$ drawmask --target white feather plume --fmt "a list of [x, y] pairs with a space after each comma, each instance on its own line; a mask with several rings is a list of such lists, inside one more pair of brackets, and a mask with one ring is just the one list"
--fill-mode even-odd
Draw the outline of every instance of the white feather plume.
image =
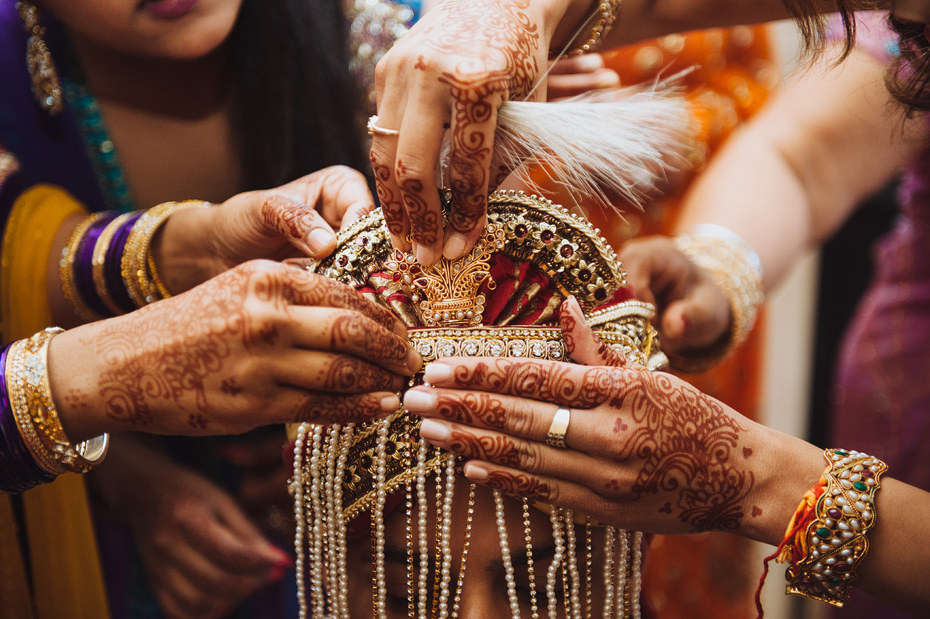
[[641, 206], [647, 197], [655, 195], [670, 174], [689, 167], [687, 153], [693, 143], [693, 133], [686, 101], [672, 84], [672, 79], [647, 87], [631, 87], [592, 92], [559, 102], [505, 102], [499, 110], [495, 140], [494, 169], [513, 170], [525, 184], [538, 191], [529, 174], [529, 167], [545, 170], [554, 182], [564, 187], [581, 202], [585, 197], [610, 207], [617, 196], [632, 205]]

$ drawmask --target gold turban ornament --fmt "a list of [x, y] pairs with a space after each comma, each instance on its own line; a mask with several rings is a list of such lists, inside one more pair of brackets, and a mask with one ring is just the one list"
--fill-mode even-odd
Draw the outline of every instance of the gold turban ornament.
[[[600, 338], [623, 353], [629, 361], [656, 370], [667, 363], [651, 323], [654, 307], [633, 299], [615, 253], [587, 221], [546, 200], [517, 191], [489, 195], [488, 224], [470, 255], [424, 268], [411, 255], [392, 248], [381, 212], [375, 212], [341, 232], [335, 254], [307, 268], [352, 286], [373, 301], [392, 310], [409, 327], [409, 339], [427, 362], [446, 357], [516, 357], [568, 361], [557, 320], [560, 303], [574, 295]], [[452, 522], [452, 501], [459, 458], [419, 439], [420, 419], [401, 408], [388, 418], [368, 423], [323, 426], [305, 423], [297, 427], [291, 492], [295, 501], [298, 588], [301, 617], [349, 617], [348, 599], [363, 592], [348, 591], [346, 572], [346, 543], [361, 533], [371, 538], [373, 573], [371, 593], [376, 615], [385, 616], [385, 515], [396, 509], [407, 509], [408, 607], [411, 617], [456, 616], [466, 570], [465, 556], [453, 570], [451, 552], [440, 532]], [[536, 505], [549, 514], [561, 569], [549, 567], [540, 601], [570, 617], [591, 616], [591, 581], [604, 585], [603, 607], [595, 610], [602, 617], [638, 617], [642, 534], [603, 526], [557, 506]], [[592, 565], [590, 528], [603, 528], [603, 564]], [[504, 514], [503, 501], [522, 501], [523, 514], [533, 503], [492, 491], [499, 523]], [[470, 510], [454, 517], [466, 519], [466, 548], [471, 530], [496, 523], [476, 523]], [[508, 576], [508, 593], [513, 616], [519, 615], [512, 576]], [[586, 525], [588, 546], [575, 539], [575, 523]], [[500, 542], [506, 567], [509, 557], [505, 531]], [[529, 516], [522, 518], [526, 541], [531, 537]], [[426, 490], [429, 478], [435, 481], [435, 496]], [[533, 605], [536, 609], [536, 583], [532, 583]], [[476, 489], [471, 485], [470, 506]]]

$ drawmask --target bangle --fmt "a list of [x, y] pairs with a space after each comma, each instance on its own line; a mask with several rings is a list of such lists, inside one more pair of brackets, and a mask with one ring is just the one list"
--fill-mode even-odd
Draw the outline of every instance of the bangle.
[[701, 371], [718, 363], [728, 357], [747, 337], [755, 322], [758, 310], [764, 299], [762, 288], [762, 270], [759, 258], [749, 245], [733, 232], [721, 226], [711, 225], [702, 225], [691, 228], [688, 232], [675, 237], [675, 246], [694, 264], [709, 271], [716, 285], [720, 287], [729, 302], [731, 313], [729, 333], [717, 343], [706, 349], [687, 355], [676, 355], [673, 359], [673, 366], [685, 371]]
[[121, 273], [124, 284], [132, 300], [138, 308], [156, 301], [171, 296], [158, 274], [150, 249], [151, 241], [158, 228], [175, 212], [193, 208], [202, 208], [212, 206], [209, 202], [192, 200], [180, 202], [169, 202], [158, 205], [144, 212], [133, 227], [127, 239], [121, 262]]
[[75, 240], [74, 255], [71, 271], [75, 287], [76, 296], [80, 299], [96, 314], [105, 318], [113, 316], [98, 295], [94, 280], [93, 267], [93, 258], [96, 244], [102, 232], [119, 214], [114, 212], [102, 212], [94, 216], [81, 237]]
[[586, 40], [580, 45], [571, 49], [564, 54], [565, 58], [583, 54], [591, 50], [611, 29], [618, 15], [622, 0], [599, 0], [599, 3], [594, 13], [586, 20], [585, 24], [595, 17], [597, 18]]
[[869, 544], [866, 535], [876, 521], [877, 516], [874, 503], [875, 495], [880, 488], [880, 476], [888, 469], [886, 464], [861, 452], [829, 449], [823, 453], [829, 464], [820, 481], [805, 497], [798, 509], [779, 550], [776, 561], [789, 563], [786, 573], [786, 592], [818, 600], [840, 607], [848, 600], [850, 586], [856, 578], [856, 569], [869, 550]]
[[100, 462], [106, 454], [109, 437], [105, 434], [73, 446], [68, 439], [61, 424], [52, 397], [48, 379], [47, 362], [49, 341], [63, 330], [56, 328], [49, 328], [27, 339], [15, 342], [8, 351], [5, 372], [6, 385], [9, 391], [10, 403], [19, 433], [33, 458], [44, 470], [53, 475], [69, 472], [85, 473]]
[[122, 225], [134, 215], [133, 213], [124, 213], [111, 220], [101, 232], [94, 246], [92, 261], [92, 271], [94, 286], [98, 296], [112, 316], [122, 315], [128, 311], [120, 305], [111, 293], [107, 280], [107, 259], [111, 243]]
[[106, 215], [105, 211], [91, 215], [81, 221], [73, 231], [62, 251], [62, 255], [59, 265], [60, 280], [63, 293], [66, 301], [74, 313], [85, 322], [91, 322], [102, 319], [102, 315], [92, 309], [84, 300], [76, 287], [75, 272], [75, 264], [81, 244], [88, 229]]

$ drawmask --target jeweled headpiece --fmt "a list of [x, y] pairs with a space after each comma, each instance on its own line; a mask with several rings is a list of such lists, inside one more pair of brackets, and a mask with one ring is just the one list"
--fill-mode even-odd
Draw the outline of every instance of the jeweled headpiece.
[[[373, 301], [392, 310], [408, 327], [410, 340], [427, 362], [449, 356], [518, 357], [568, 361], [556, 315], [561, 302], [573, 294], [601, 339], [621, 352], [631, 361], [653, 370], [666, 364], [651, 323], [654, 307], [633, 299], [613, 250], [587, 221], [546, 200], [517, 191], [489, 195], [488, 224], [470, 255], [424, 268], [410, 255], [392, 248], [381, 212], [373, 213], [340, 233], [335, 254], [307, 268], [353, 286]], [[296, 430], [294, 478], [291, 485], [297, 521], [298, 582], [302, 616], [347, 617], [346, 540], [361, 531], [372, 539], [374, 609], [384, 616], [384, 514], [405, 504], [408, 521], [409, 610], [415, 616], [456, 616], [466, 563], [463, 559], [457, 579], [453, 580], [448, 543], [429, 551], [428, 540], [441, 537], [438, 527], [449, 526], [457, 456], [426, 444], [419, 436], [419, 418], [400, 409], [388, 418], [371, 423], [324, 426], [303, 423]], [[546, 595], [549, 608], [561, 607], [574, 618], [585, 594], [590, 610], [591, 566], [590, 521], [559, 507], [540, 506], [548, 512], [554, 540], [567, 548], [557, 556], [568, 569], [548, 569]], [[596, 582], [604, 583], [603, 617], [638, 617], [640, 534], [604, 527], [604, 556]], [[581, 558], [575, 538], [575, 522], [588, 526], [586, 556]], [[435, 477], [440, 505], [426, 497], [426, 481]], [[493, 491], [498, 521], [503, 518], [505, 496]], [[507, 580], [512, 609], [518, 608], [511, 578]], [[435, 592], [423, 584], [431, 571], [435, 574]], [[476, 525], [468, 514], [465, 543]], [[531, 536], [529, 516], [523, 517], [527, 543]], [[473, 502], [476, 488], [472, 484], [468, 504]], [[425, 531], [430, 520], [437, 529]], [[522, 510], [533, 509], [526, 500]]]

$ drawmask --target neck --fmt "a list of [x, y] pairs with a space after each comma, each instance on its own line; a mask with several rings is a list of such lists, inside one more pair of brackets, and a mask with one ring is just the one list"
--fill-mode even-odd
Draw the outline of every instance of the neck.
[[100, 100], [171, 116], [196, 118], [214, 112], [228, 101], [229, 83], [227, 76], [228, 44], [224, 44], [203, 57], [192, 60], [168, 60], [116, 54], [80, 37], [73, 37], [72, 43], [85, 75], [89, 89]]

